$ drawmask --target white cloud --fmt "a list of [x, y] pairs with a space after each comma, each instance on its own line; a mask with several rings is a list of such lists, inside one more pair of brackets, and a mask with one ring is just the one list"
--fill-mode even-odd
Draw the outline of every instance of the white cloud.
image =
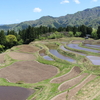
[[69, 0], [63, 0], [63, 1], [59, 3], [61, 4], [69, 3]]
[[17, 23], [19, 20], [20, 19], [16, 19]]
[[92, 0], [93, 2], [97, 2], [99, 0]]
[[75, 0], [73, 1], [77, 4], [80, 4], [80, 1], [79, 0]]
[[39, 8], [35, 8], [34, 7], [33, 12], [41, 12], [43, 10]]

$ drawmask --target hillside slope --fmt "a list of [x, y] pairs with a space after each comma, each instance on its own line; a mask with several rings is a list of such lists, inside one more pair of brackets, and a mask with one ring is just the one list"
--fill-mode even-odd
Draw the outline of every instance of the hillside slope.
[[98, 7], [97, 7], [90, 9], [86, 9], [82, 11], [77, 12], [73, 14], [67, 14], [66, 16], [56, 17], [48, 16], [44, 16], [39, 19], [32, 21], [28, 21], [22, 22], [18, 24], [5, 25], [1, 25], [0, 27], [0, 31], [1, 29], [5, 30], [12, 29], [16, 30], [16, 31], [20, 29], [21, 30], [26, 28], [30, 25], [36, 27], [43, 25], [44, 26], [52, 27], [56, 27], [57, 28], [61, 26], [64, 27], [71, 25], [69, 26], [78, 26], [83, 24], [89, 26], [96, 28], [98, 27], [99, 24], [100, 26], [100, 6]]

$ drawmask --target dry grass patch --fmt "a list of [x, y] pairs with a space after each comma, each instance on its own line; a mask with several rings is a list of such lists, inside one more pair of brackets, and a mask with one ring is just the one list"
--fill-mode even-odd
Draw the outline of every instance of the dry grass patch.
[[42, 64], [35, 61], [24, 61], [20, 62], [17, 62], [7, 67], [0, 70], [0, 76], [1, 78], [5, 78], [9, 80], [11, 82], [19, 82], [19, 81], [27, 83], [35, 83], [43, 80], [48, 79], [52, 77], [57, 74], [57, 68], [53, 66], [47, 65]]
[[92, 80], [97, 76], [93, 75], [89, 75], [87, 78], [78, 85], [72, 89], [68, 92], [68, 98], [66, 99], [71, 100], [76, 100], [73, 98], [80, 89], [85, 85], [87, 85], [85, 84]]
[[[100, 95], [100, 77], [98, 78], [97, 78], [94, 80], [90, 82], [81, 89], [73, 99], [74, 100], [95, 100], [93, 99]], [[95, 99], [98, 100], [100, 99]]]

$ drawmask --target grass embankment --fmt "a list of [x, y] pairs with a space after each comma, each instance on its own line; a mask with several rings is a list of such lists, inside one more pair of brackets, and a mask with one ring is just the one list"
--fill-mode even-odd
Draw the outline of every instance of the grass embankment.
[[[81, 63], [82, 64], [78, 63], [80, 67], [82, 65], [86, 72], [91, 73], [98, 75], [100, 74], [100, 70], [99, 72], [100, 68], [100, 65], [93, 65], [89, 59], [84, 56], [83, 58], [80, 54], [80, 57], [77, 53], [78, 57], [76, 55], [77, 59], [81, 57], [83, 59]], [[69, 49], [69, 50], [77, 52], [87, 54], [85, 55], [89, 55], [100, 56], [100, 54], [96, 53], [88, 52], [89, 51], [80, 50], [72, 48], [70, 48], [65, 45], [64, 47], [67, 49]], [[73, 54], [72, 51], [71, 53]], [[79, 60], [81, 60], [80, 58]]]
[[84, 43], [80, 43], [79, 46], [85, 48], [96, 50], [99, 50], [100, 52], [100, 49], [98, 48], [90, 47], [84, 46]]
[[96, 53], [88, 51], [81, 50], [68, 47], [69, 46], [64, 45], [65, 48], [69, 50], [77, 52], [86, 54], [87, 55], [100, 56], [100, 54], [98, 53]]
[[[39, 53], [34, 54], [37, 56], [37, 60], [41, 63], [52, 65], [57, 67], [58, 69], [59, 67], [59, 73], [55, 76], [53, 78], [49, 79], [33, 84], [33, 88], [38, 91], [34, 94], [34, 97], [36, 97], [36, 100], [49, 100], [55, 96], [63, 92], [58, 91], [58, 88], [60, 84], [50, 83], [50, 80], [54, 78], [55, 77], [57, 77], [63, 75], [69, 71], [70, 71], [70, 69], [74, 66], [78, 66], [83, 68], [83, 71], [87, 72], [92, 73], [92, 71], [88, 71], [89, 68], [91, 68], [86, 66], [94, 66], [87, 60], [85, 59], [88, 59], [84, 57], [86, 56], [82, 56], [75, 53], [65, 52], [63, 52], [58, 49], [59, 52], [61, 53], [61, 52], [65, 54], [63, 55], [67, 54], [66, 55], [71, 57], [77, 60], [77, 64], [73, 64], [66, 61], [60, 59], [56, 57], [50, 53], [48, 48], [44, 45], [39, 43], [38, 45], [40, 48], [45, 50], [47, 55], [53, 58], [54, 60], [55, 61], [51, 61], [45, 60], [41, 55], [40, 57]], [[88, 53], [87, 54], [88, 56]]]
[[89, 82], [80, 90], [78, 92], [76, 95], [72, 100], [99, 100], [100, 96], [100, 76], [97, 77], [93, 80]]
[[[76, 64], [72, 64], [66, 61], [64, 61], [56, 57], [50, 53], [49, 54], [49, 50], [45, 45], [39, 44], [38, 43], [39, 48], [40, 46], [41, 48], [46, 50], [46, 54], [47, 54], [53, 58], [54, 59], [56, 59], [54, 61], [50, 61], [46, 60], [37, 53], [36, 56], [37, 56], [37, 60], [42, 63], [47, 64], [49, 64], [57, 67], [58, 69], [59, 67], [59, 73], [55, 76], [52, 78], [56, 77], [66, 74], [69, 70], [70, 72], [70, 69], [74, 66], [78, 66]], [[44, 87], [43, 91], [42, 89], [43, 92], [40, 92], [37, 98], [37, 100], [41, 100], [46, 99], [44, 100], [49, 100], [56, 95], [61, 93], [63, 92], [58, 91], [58, 86], [61, 84], [50, 83], [50, 80], [53, 78], [46, 80], [42, 82], [41, 82], [35, 84], [36, 86], [43, 85]], [[36, 96], [35, 94], [34, 98]], [[41, 96], [42, 94], [42, 98]]]
[[[88, 70], [86, 62], [88, 63], [89, 62], [84, 60], [86, 60], [83, 56], [79, 56], [78, 54], [73, 53], [73, 54], [69, 52], [64, 52], [64, 55], [66, 54], [66, 55], [71, 57], [77, 60], [77, 61], [76, 65], [75, 63], [71, 63], [67, 61], [63, 60], [60, 59], [50, 53], [48, 48], [44, 45], [40, 43], [36, 44], [42, 49], [40, 50], [44, 49], [46, 52], [46, 54], [54, 59], [54, 61], [50, 61], [46, 60], [41, 56], [39, 55], [39, 51], [37, 52], [35, 52], [35, 56], [37, 57], [37, 61], [41, 63], [42, 63], [55, 66], [59, 69], [59, 73], [55, 76], [51, 78], [37, 83], [31, 84], [19, 83], [21, 82], [15, 83], [10, 83], [5, 80], [7, 79], [1, 79], [0, 77], [0, 85], [3, 86], [18, 86], [27, 88], [31, 88], [35, 90], [36, 92], [28, 98], [28, 100], [32, 100], [33, 97], [37, 99], [35, 100], [52, 100], [50, 99], [57, 95], [61, 93], [63, 93], [58, 90], [59, 85], [62, 85], [60, 84], [50, 83], [50, 80], [56, 77], [58, 77], [65, 74], [69, 72], [72, 67], [77, 66], [83, 68], [83, 71], [87, 71], [88, 73]], [[8, 58], [10, 62], [9, 66], [10, 65], [12, 60], [12, 63], [16, 62], [17, 60], [12, 59], [8, 56], [7, 60]], [[61, 42], [62, 42], [64, 41], [63, 40], [66, 40], [63, 42], [68, 42], [69, 41], [74, 38], [68, 39], [68, 40], [64, 38], [64, 39], [61, 39], [62, 40]], [[58, 49], [58, 50], [60, 53], [62, 52], [63, 54], [63, 51], [62, 51]], [[74, 39], [74, 40], [78, 40], [78, 39]], [[84, 40], [82, 39], [80, 39], [80, 40]], [[18, 49], [20, 48], [15, 48]], [[59, 46], [59, 43], [58, 44]]]

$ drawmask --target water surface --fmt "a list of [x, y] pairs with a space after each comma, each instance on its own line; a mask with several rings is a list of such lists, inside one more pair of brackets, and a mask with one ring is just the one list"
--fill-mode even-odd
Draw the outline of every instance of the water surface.
[[78, 44], [68, 44], [67, 46], [71, 48], [82, 50], [88, 51], [96, 53], [100, 53], [100, 51], [98, 50], [89, 49], [87, 48], [79, 47]]
[[67, 57], [61, 54], [56, 50], [55, 49], [51, 49], [49, 50], [50, 52], [51, 53], [57, 57], [61, 59], [66, 60], [70, 62], [74, 62], [75, 60], [69, 57]]
[[67, 49], [63, 46], [60, 46], [61, 49], [67, 51], [77, 53], [81, 55], [87, 56], [86, 55], [86, 54], [81, 53], [73, 51]]
[[43, 58], [47, 60], [52, 60], [50, 61], [55, 60], [53, 59], [47, 55], [43, 56]]
[[84, 44], [84, 46], [95, 48], [96, 48], [100, 49], [100, 45], [96, 45]]
[[88, 60], [89, 58], [91, 62], [95, 65], [100, 65], [100, 57], [94, 56], [87, 56]]
[[[100, 65], [100, 57], [94, 56], [86, 56], [87, 55], [86, 54], [75, 52], [76, 53], [81, 54], [79, 55], [84, 55], [85, 56], [95, 65]], [[64, 46], [59, 47], [63, 50], [67, 51], [74, 52], [74, 51], [69, 50], [65, 48], [64, 47]]]

